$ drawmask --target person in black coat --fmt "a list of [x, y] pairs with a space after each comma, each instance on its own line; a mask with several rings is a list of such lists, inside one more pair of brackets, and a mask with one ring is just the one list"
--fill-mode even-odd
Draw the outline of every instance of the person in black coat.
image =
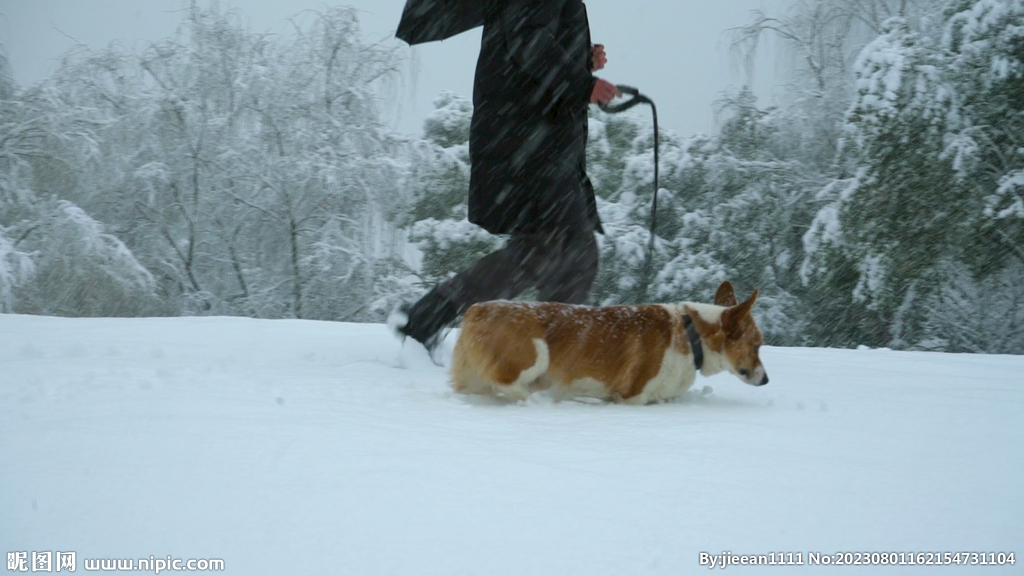
[[594, 233], [602, 231], [592, 187], [585, 173], [588, 103], [606, 103], [619, 94], [615, 86], [592, 75], [607, 63], [603, 46], [592, 46], [585, 5], [582, 0], [487, 0], [485, 21], [474, 85], [474, 107], [470, 135], [471, 174], [469, 196], [469, 220], [494, 234], [510, 234], [508, 244], [435, 288], [405, 311], [407, 316], [396, 321], [398, 331], [419, 341], [433, 353], [441, 331], [475, 302], [511, 298], [528, 288], [537, 287], [539, 300], [572, 303], [584, 303], [598, 270], [598, 252]]

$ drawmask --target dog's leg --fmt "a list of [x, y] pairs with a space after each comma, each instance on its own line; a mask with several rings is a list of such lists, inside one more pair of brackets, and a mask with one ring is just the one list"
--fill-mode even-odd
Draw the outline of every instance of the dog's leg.
[[530, 391], [527, 385], [519, 384], [505, 385], [494, 383], [492, 389], [495, 396], [499, 397], [511, 402], [515, 402], [524, 400], [529, 396]]
[[452, 384], [455, 392], [463, 394], [492, 394], [491, 383], [484, 378], [479, 367], [473, 363], [473, 351], [469, 350], [467, 341], [460, 338], [457, 342], [453, 352], [451, 374], [452, 372]]
[[532, 342], [535, 352], [532, 359], [534, 362], [532, 366], [525, 365], [527, 356], [523, 354], [508, 354], [500, 358], [492, 372], [494, 380], [493, 388], [495, 395], [514, 401], [523, 400], [528, 397], [531, 391], [531, 386], [539, 380], [547, 371], [549, 364], [549, 351], [546, 343], [541, 338], [533, 338]]

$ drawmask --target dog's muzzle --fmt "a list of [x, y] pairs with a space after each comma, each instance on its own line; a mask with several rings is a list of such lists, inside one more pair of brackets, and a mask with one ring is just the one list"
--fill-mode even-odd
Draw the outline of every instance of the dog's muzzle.
[[763, 366], [758, 366], [753, 372], [748, 374], [745, 372], [741, 375], [744, 382], [750, 385], [757, 386], [761, 386], [765, 385], [770, 381]]

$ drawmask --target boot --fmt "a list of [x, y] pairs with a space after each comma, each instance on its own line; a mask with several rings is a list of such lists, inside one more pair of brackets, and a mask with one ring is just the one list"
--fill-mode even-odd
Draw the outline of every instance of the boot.
[[407, 304], [402, 306], [392, 315], [393, 319], [389, 322], [399, 335], [411, 337], [425, 346], [434, 362], [438, 363], [437, 355], [445, 333], [443, 329], [450, 325], [458, 316], [459, 312], [458, 306], [443, 295], [435, 288], [429, 292], [411, 306]]

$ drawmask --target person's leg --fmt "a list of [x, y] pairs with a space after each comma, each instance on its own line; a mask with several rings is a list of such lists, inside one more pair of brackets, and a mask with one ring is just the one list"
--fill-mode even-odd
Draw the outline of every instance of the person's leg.
[[557, 248], [552, 253], [558, 256], [538, 280], [538, 298], [542, 301], [559, 302], [573, 304], [582, 304], [586, 302], [599, 268], [599, 251], [593, 230], [586, 229], [573, 232], [567, 235]]
[[528, 288], [535, 286], [540, 279], [546, 264], [552, 257], [552, 247], [547, 241], [547, 236], [540, 234], [513, 234], [505, 247], [483, 257], [467, 269], [439, 286], [438, 290], [459, 306], [460, 313], [476, 302], [513, 298]]
[[474, 303], [491, 300], [513, 298], [524, 290], [536, 285], [546, 269], [546, 264], [551, 258], [551, 248], [547, 235], [531, 234], [517, 234], [512, 236], [505, 247], [483, 257], [465, 270], [431, 290], [409, 308], [406, 324], [399, 331], [425, 344], [440, 330], [451, 323]]
[[505, 247], [483, 257], [467, 269], [430, 291], [409, 309], [407, 321], [401, 332], [425, 344], [473, 304], [484, 301], [513, 298], [528, 288], [536, 286], [540, 289], [539, 298], [543, 301], [583, 303], [588, 296], [598, 268], [598, 252], [592, 224], [589, 220], [585, 197], [580, 190], [577, 171], [571, 169], [562, 179], [554, 179], [551, 185], [543, 186], [537, 191], [538, 203], [528, 214], [530, 231], [513, 234]]

